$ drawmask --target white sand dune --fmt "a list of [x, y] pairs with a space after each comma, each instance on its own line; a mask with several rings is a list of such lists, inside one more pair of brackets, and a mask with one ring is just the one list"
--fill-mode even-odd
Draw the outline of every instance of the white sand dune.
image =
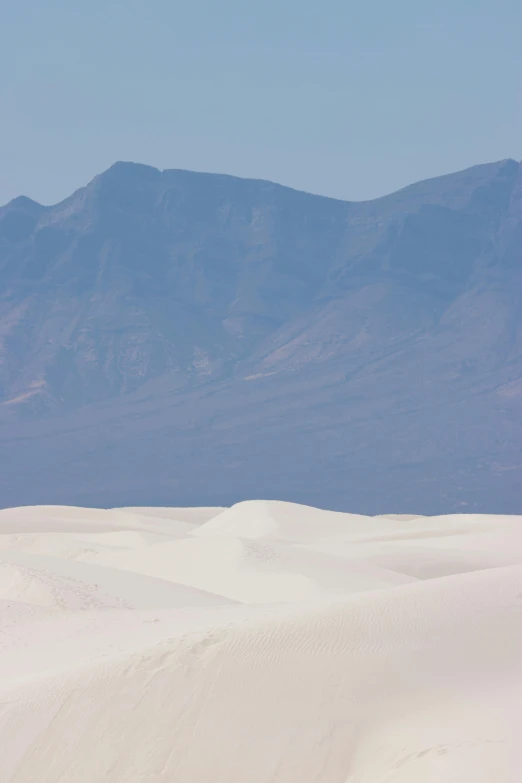
[[519, 783], [522, 762], [522, 517], [463, 515], [431, 518], [408, 515], [372, 517], [328, 512], [287, 503], [252, 501], [226, 509], [86, 509], [43, 507], [0, 510], [0, 783], [273, 783], [490, 783]]

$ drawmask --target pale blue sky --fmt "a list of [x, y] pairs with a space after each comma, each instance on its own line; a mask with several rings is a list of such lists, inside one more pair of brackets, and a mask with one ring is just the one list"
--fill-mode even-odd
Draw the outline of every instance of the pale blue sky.
[[55, 203], [117, 160], [131, 160], [166, 168], [186, 168], [270, 179], [301, 189], [346, 199], [364, 199], [384, 194], [417, 180], [505, 157], [522, 158], [521, 61], [522, 5], [519, 0], [184, 0], [3, 0], [0, 21], [1, 108], [0, 136], [2, 156], [0, 204], [22, 193], [45, 203]]

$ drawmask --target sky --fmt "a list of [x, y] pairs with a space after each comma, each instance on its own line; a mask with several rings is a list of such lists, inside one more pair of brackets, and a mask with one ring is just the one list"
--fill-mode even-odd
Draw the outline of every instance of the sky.
[[522, 158], [522, 4], [515, 0], [191, 0], [3, 0], [0, 27], [1, 104], [0, 141], [2, 154], [0, 204], [23, 193], [45, 204], [57, 203], [117, 160], [129, 160], [166, 168], [181, 168], [267, 179], [307, 191], [345, 199], [366, 199], [380, 196], [418, 180], [506, 157]]

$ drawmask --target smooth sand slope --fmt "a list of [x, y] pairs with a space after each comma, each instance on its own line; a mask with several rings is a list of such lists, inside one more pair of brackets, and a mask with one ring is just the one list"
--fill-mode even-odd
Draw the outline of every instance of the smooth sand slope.
[[138, 509], [93, 510], [62, 507], [29, 507], [0, 511], [0, 783], [409, 783], [519, 783], [522, 766], [522, 517], [459, 515], [440, 517], [367, 517], [329, 512], [282, 502], [251, 501], [226, 509]]

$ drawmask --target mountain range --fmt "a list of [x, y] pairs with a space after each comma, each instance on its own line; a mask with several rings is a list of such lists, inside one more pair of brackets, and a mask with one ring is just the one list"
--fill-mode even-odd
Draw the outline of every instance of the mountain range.
[[522, 164], [506, 160], [421, 182], [374, 201], [346, 202], [308, 194], [265, 181], [117, 163], [60, 204], [47, 207], [21, 196], [0, 209], [0, 506], [65, 503], [94, 506], [139, 505], [226, 505], [245, 498], [266, 497], [370, 514], [392, 512], [439, 513], [459, 511], [521, 513], [522, 483]]

